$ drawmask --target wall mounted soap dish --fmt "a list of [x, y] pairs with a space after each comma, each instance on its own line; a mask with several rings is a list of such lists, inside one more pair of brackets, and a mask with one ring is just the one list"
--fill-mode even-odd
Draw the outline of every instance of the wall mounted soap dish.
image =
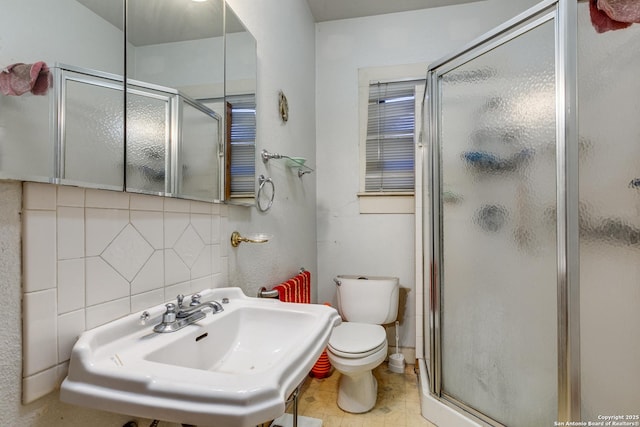
[[302, 157], [288, 157], [285, 162], [286, 166], [290, 167], [291, 168], [300, 167], [305, 165], [307, 159]]
[[314, 171], [315, 170], [305, 165], [307, 159], [302, 157], [292, 157], [287, 155], [275, 153], [270, 153], [264, 148], [261, 153], [261, 158], [265, 164], [272, 159], [286, 159], [286, 165], [293, 169], [298, 168], [298, 177], [301, 177], [306, 174]]

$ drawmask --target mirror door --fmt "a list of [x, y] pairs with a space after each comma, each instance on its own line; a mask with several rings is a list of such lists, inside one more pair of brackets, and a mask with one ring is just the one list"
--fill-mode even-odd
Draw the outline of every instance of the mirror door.
[[[9, 2], [0, 17], [0, 71], [0, 179], [17, 179], [203, 200], [213, 202], [223, 200], [226, 181], [230, 200], [252, 203], [255, 185], [256, 91], [256, 41], [223, 0], [194, 1], [116, 0], [60, 0], [53, 9], [47, 0], [32, 0], [26, 2]], [[30, 75], [38, 76], [33, 82], [28, 81]], [[225, 98], [225, 86], [231, 97]], [[230, 157], [225, 168], [225, 154]]]
[[197, 2], [190, 0], [179, 0], [171, 2], [160, 2], [152, 0], [127, 0], [127, 168], [126, 185], [127, 191], [169, 195], [177, 197], [209, 201], [221, 201], [221, 190], [223, 115], [200, 103], [197, 98], [224, 98], [224, 0]]

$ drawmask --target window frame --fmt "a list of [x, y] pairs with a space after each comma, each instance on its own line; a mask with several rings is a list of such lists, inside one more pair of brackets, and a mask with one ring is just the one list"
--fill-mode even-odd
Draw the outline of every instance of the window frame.
[[233, 157], [232, 148], [233, 104], [232, 100], [239, 100], [241, 104], [252, 104], [254, 115], [253, 144], [244, 144], [253, 147], [253, 161], [254, 173], [251, 175], [243, 175], [247, 177], [251, 176], [251, 182], [254, 187], [256, 173], [255, 172], [255, 154], [257, 147], [257, 116], [256, 97], [254, 92], [247, 94], [234, 94], [230, 95], [225, 98], [225, 123], [226, 127], [225, 138], [225, 200], [230, 201], [230, 200], [243, 202], [252, 200], [255, 196], [255, 187], [252, 191], [246, 192], [232, 192], [232, 181], [233, 177], [232, 170]]
[[[361, 214], [372, 213], [415, 213], [415, 188], [420, 188], [414, 183], [414, 191], [372, 192], [365, 192], [366, 168], [366, 152], [369, 96], [370, 84], [416, 80], [426, 81], [426, 71], [429, 64], [423, 63], [404, 65], [362, 68], [358, 70], [359, 128], [359, 192], [357, 193]], [[414, 145], [414, 171], [420, 166], [417, 151], [422, 131], [422, 117], [421, 104], [425, 83], [416, 86], [415, 102], [416, 107], [415, 114]]]

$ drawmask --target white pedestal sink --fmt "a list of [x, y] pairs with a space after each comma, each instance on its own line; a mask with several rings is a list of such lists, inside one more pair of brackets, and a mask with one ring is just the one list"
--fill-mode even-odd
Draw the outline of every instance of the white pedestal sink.
[[249, 427], [278, 417], [284, 413], [286, 399], [306, 376], [327, 344], [333, 327], [340, 323], [340, 317], [334, 309], [323, 305], [283, 303], [279, 301], [246, 297], [239, 288], [219, 288], [201, 292], [202, 301], [229, 299], [221, 313], [212, 314], [208, 311], [204, 319], [171, 333], [153, 333], [153, 326], [160, 322], [166, 306], [162, 305], [147, 310], [151, 316], [145, 325], [141, 325], [139, 312], [83, 333], [73, 348], [68, 375], [61, 387], [61, 400], [82, 406], [141, 417], [202, 426], [225, 427]]

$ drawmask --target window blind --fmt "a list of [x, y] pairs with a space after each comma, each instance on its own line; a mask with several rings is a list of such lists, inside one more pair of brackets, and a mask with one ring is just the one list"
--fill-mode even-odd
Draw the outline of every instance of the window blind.
[[370, 84], [369, 89], [366, 153], [365, 192], [389, 192], [414, 191], [414, 157], [415, 107], [415, 86], [424, 82], [419, 80], [397, 82], [375, 83]]
[[248, 95], [237, 95], [229, 96], [225, 99], [231, 106], [231, 126], [230, 137], [231, 151], [230, 156], [231, 196], [253, 196], [255, 189], [255, 149], [256, 127], [256, 107], [254, 94]]

